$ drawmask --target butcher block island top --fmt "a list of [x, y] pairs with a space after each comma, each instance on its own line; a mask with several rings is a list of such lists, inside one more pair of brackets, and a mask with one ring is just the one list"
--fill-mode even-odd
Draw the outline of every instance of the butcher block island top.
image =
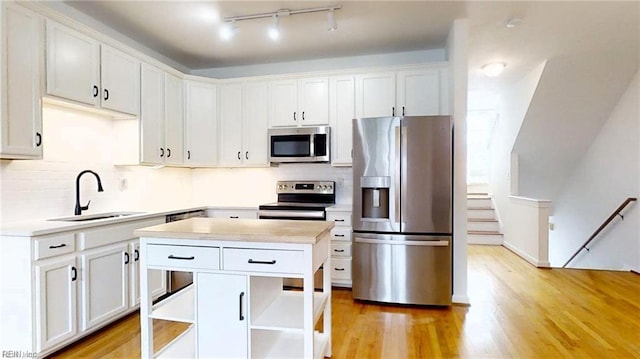
[[140, 237], [197, 239], [212, 240], [283, 243], [315, 244], [334, 227], [334, 222], [316, 221], [276, 220], [242, 219], [202, 218], [191, 218], [189, 219], [143, 228], [136, 230], [134, 234]]

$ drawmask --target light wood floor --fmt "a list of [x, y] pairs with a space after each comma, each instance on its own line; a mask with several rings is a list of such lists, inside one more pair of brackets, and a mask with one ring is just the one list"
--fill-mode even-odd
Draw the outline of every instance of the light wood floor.
[[[484, 246], [469, 246], [469, 294], [471, 306], [453, 306], [448, 309], [382, 305], [353, 301], [349, 290], [333, 290], [333, 358], [425, 358], [448, 357], [481, 358], [640, 358], [640, 275], [626, 272], [592, 271], [565, 269], [537, 269], [502, 247]], [[73, 346], [52, 356], [56, 358], [135, 358], [140, 357], [139, 316], [131, 315]], [[163, 322], [156, 327], [156, 348], [181, 330], [180, 326]]]

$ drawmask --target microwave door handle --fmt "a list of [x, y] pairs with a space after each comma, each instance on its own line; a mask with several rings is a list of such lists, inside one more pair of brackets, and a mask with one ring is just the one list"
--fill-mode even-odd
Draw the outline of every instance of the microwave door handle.
[[315, 157], [315, 134], [311, 134], [313, 135], [310, 135], [310, 157]]

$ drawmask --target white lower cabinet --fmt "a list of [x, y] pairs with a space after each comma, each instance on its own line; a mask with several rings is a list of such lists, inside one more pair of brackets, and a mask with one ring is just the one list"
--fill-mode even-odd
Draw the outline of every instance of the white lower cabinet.
[[129, 307], [128, 300], [129, 291], [128, 268], [131, 259], [128, 253], [128, 244], [124, 243], [88, 251], [81, 255], [81, 265], [82, 271], [81, 275], [82, 297], [81, 301], [82, 311], [82, 330], [87, 330], [127, 311]]
[[197, 273], [197, 323], [198, 357], [203, 358], [248, 358], [248, 305], [247, 276], [211, 273]]
[[35, 267], [36, 297], [36, 347], [38, 352], [74, 337], [77, 333], [77, 281], [78, 275], [76, 259], [73, 255], [62, 258], [58, 258], [45, 261]]
[[352, 260], [351, 249], [352, 243], [351, 210], [340, 210], [328, 209], [327, 217], [327, 221], [331, 221], [335, 223], [335, 227], [331, 231], [331, 280], [333, 286], [348, 287], [352, 287]]
[[[129, 255], [132, 259], [130, 260], [129, 279], [129, 292], [130, 296], [129, 301], [129, 307], [131, 308], [139, 306], [140, 302], [140, 247], [139, 240], [137, 239], [129, 243]], [[166, 292], [166, 272], [159, 270], [149, 270], [150, 291], [153, 298], [156, 298], [162, 295]]]

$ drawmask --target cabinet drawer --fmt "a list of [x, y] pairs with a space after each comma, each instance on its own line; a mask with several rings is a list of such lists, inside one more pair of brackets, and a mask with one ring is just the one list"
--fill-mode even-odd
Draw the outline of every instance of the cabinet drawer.
[[331, 240], [351, 241], [351, 232], [352, 228], [348, 227], [336, 226], [331, 231]]
[[256, 272], [293, 273], [302, 273], [304, 266], [304, 257], [302, 251], [272, 250], [245, 249], [231, 248], [225, 248], [223, 251], [223, 265], [225, 270], [251, 271]]
[[207, 213], [208, 217], [216, 218], [239, 219], [257, 219], [257, 210], [231, 209], [210, 209]]
[[179, 246], [171, 245], [147, 245], [147, 262], [148, 266], [157, 266], [168, 267], [178, 269], [197, 269], [218, 270], [220, 261], [219, 256], [220, 251], [218, 247]]
[[331, 278], [334, 279], [347, 280], [351, 280], [351, 262], [352, 262], [351, 258], [347, 258], [341, 259], [331, 258]]
[[337, 226], [351, 226], [351, 212], [327, 212], [327, 221], [330, 221], [335, 222], [336, 227]]
[[75, 248], [74, 233], [65, 233], [67, 234], [62, 234], [34, 239], [34, 260], [38, 260], [64, 254], [75, 252]]
[[332, 241], [331, 244], [331, 255], [334, 256], [345, 257], [350, 257], [351, 255], [351, 242], [341, 241]]

